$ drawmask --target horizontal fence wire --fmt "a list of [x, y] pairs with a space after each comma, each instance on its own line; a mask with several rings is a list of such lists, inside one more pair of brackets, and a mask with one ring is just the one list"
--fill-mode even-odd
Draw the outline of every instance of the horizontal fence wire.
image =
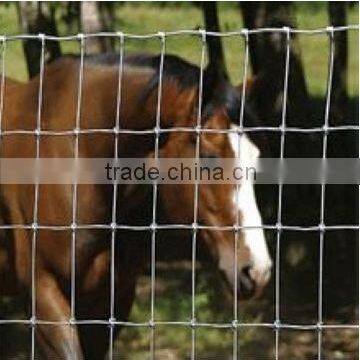
[[228, 231], [234, 231], [257, 229], [274, 230], [298, 231], [303, 232], [311, 231], [352, 230], [360, 230], [360, 225], [348, 225], [344, 224], [338, 225], [324, 225], [306, 226], [286, 225], [282, 224], [254, 226], [248, 225], [244, 226], [240, 225], [225, 226], [197, 225], [197, 226], [190, 224], [159, 224], [139, 226], [135, 225], [107, 224], [81, 224], [59, 225], [47, 225], [35, 223], [30, 224], [6, 224], [0, 225], [0, 230], [43, 230], [62, 231], [85, 230], [107, 230], [111, 231], [115, 229], [118, 230], [151, 231], [155, 228], [157, 230], [173, 230], [177, 229], [182, 230], [192, 230], [195, 228], [199, 230]]
[[[114, 134], [114, 158], [118, 158], [118, 146], [121, 134], [153, 134], [155, 139], [155, 160], [159, 154], [159, 137], [162, 133], [183, 132], [196, 132], [196, 155], [199, 156], [200, 133], [236, 133], [239, 140], [243, 133], [252, 132], [271, 132], [280, 133], [280, 158], [284, 158], [286, 133], [323, 134], [323, 159], [327, 158], [327, 138], [330, 132], [347, 131], [360, 131], [360, 125], [349, 125], [329, 126], [329, 117], [334, 57], [334, 33], [345, 31], [359, 31], [359, 24], [306, 30], [286, 27], [276, 28], [246, 29], [228, 32], [211, 32], [203, 30], [183, 30], [140, 35], [115, 32], [88, 34], [79, 34], [58, 37], [42, 34], [0, 35], [1, 54], [0, 111], [0, 141], [4, 136], [29, 135], [36, 137], [36, 158], [40, 157], [41, 136], [74, 136], [74, 158], [79, 157], [79, 136], [90, 134]], [[269, 328], [275, 330], [275, 359], [279, 359], [279, 334], [281, 329], [312, 331], [317, 331], [318, 360], [322, 358], [322, 331], [328, 329], [359, 329], [359, 324], [325, 324], [323, 317], [323, 282], [324, 236], [326, 231], [360, 230], [359, 224], [326, 225], [324, 220], [325, 202], [325, 185], [321, 185], [320, 221], [318, 225], [310, 226], [287, 225], [282, 222], [283, 185], [278, 184], [278, 197], [277, 220], [276, 224], [264, 224], [260, 226], [241, 226], [239, 216], [233, 226], [206, 226], [198, 223], [198, 184], [195, 185], [194, 200], [194, 218], [192, 224], [157, 224], [157, 184], [153, 189], [152, 210], [152, 223], [146, 226], [136, 226], [117, 223], [117, 184], [113, 185], [111, 224], [79, 224], [77, 218], [77, 184], [73, 184], [72, 199], [72, 223], [60, 225], [48, 224], [40, 224], [38, 220], [38, 205], [39, 187], [35, 186], [34, 216], [31, 224], [0, 224], [0, 230], [27, 230], [32, 233], [31, 278], [31, 319], [0, 319], [0, 325], [13, 324], [22, 324], [31, 326], [32, 330], [31, 358], [35, 359], [35, 330], [37, 325], [69, 325], [74, 333], [76, 325], [106, 325], [110, 326], [109, 337], [109, 357], [113, 359], [114, 347], [114, 326], [149, 328], [151, 332], [150, 351], [151, 358], [155, 358], [155, 327], [166, 325], [189, 327], [192, 333], [191, 358], [196, 359], [196, 328], [234, 329], [233, 346], [233, 358], [237, 359], [239, 355], [237, 330], [241, 328]], [[243, 125], [244, 105], [246, 94], [246, 81], [243, 81], [242, 94], [242, 102], [239, 115], [239, 126], [234, 129], [201, 129], [201, 107], [203, 87], [203, 74], [205, 62], [205, 48], [207, 37], [227, 37], [240, 36], [245, 42], [245, 54], [243, 80], [247, 78], [249, 37], [264, 33], [281, 33], [286, 39], [286, 50], [281, 122], [281, 126], [266, 126], [248, 127]], [[234, 305], [232, 321], [225, 323], [207, 323], [198, 321], [196, 315], [196, 262], [197, 234], [199, 230], [234, 231], [234, 265], [237, 261], [237, 238], [239, 231], [248, 229], [276, 230], [275, 293], [275, 317], [273, 322], [251, 323], [243, 321], [237, 305], [237, 281], [234, 286]], [[328, 78], [325, 111], [323, 125], [314, 127], [291, 127], [286, 125], [288, 79], [290, 68], [290, 54], [291, 34], [328, 36], [329, 42]], [[316, 324], [288, 324], [281, 321], [280, 312], [280, 283], [281, 235], [284, 231], [319, 232], [319, 240], [318, 317]], [[197, 36], [201, 43], [201, 62], [199, 72], [199, 88], [197, 122], [195, 127], [183, 127], [161, 128], [161, 117], [162, 78], [167, 38], [183, 35]], [[192, 281], [191, 312], [189, 321], [157, 321], [155, 316], [156, 246], [156, 231], [161, 230], [188, 230], [192, 232]], [[156, 114], [156, 124], [154, 128], [141, 130], [120, 128], [120, 117], [124, 48], [126, 39], [144, 40], [149, 39], [158, 39], [161, 47]], [[151, 232], [151, 308], [149, 322], [118, 321], [115, 312], [115, 251], [116, 233], [120, 230], [147, 231]], [[110, 37], [119, 39], [119, 55], [117, 105], [115, 127], [98, 129], [81, 128], [80, 120], [85, 48], [86, 40], [95, 37]], [[71, 248], [71, 315], [68, 321], [47, 321], [36, 318], [36, 245], [38, 233], [42, 230], [70, 231], [72, 235]], [[80, 55], [76, 120], [76, 128], [68, 130], [42, 130], [41, 124], [44, 66], [44, 52], [46, 41], [79, 41]], [[110, 281], [110, 316], [108, 320], [76, 319], [75, 307], [76, 293], [76, 230], [106, 230], [111, 232]], [[36, 127], [32, 130], [2, 128], [2, 119], [5, 99], [6, 49], [7, 42], [29, 40], [41, 40], [40, 81]], [[234, 274], [237, 279], [237, 270], [234, 266]]]
[[289, 31], [290, 33], [308, 35], [314, 35], [325, 34], [331, 32], [337, 32], [353, 30], [359, 30], [359, 25], [353, 24], [345, 26], [328, 27], [313, 29], [299, 29], [284, 27], [261, 28], [255, 29], [241, 29], [237, 31], [223, 32], [219, 32], [207, 31], [203, 29], [197, 30], [181, 30], [164, 32], [160, 32], [149, 34], [132, 34], [119, 31], [115, 32], [101, 32], [89, 34], [76, 34], [68, 36], [58, 36], [39, 34], [0, 35], [0, 41], [6, 40], [10, 41], [15, 40], [39, 39], [43, 36], [45, 40], [56, 41], [75, 41], [84, 38], [84, 39], [96, 37], [120, 37], [126, 39], [138, 39], [136, 40], [158, 39], [163, 35], [167, 37], [187, 35], [199, 36], [202, 37], [204, 33], [206, 36], [225, 37], [239, 36], [240, 35], [245, 36], [254, 34], [269, 33], [285, 33]]
[[248, 127], [244, 126], [242, 131], [238, 129], [206, 129], [204, 128], [198, 129], [191, 127], [179, 127], [155, 129], [136, 130], [128, 129], [80, 129], [52, 131], [53, 130], [23, 130], [19, 129], [9, 130], [3, 130], [0, 134], [1, 136], [18, 135], [47, 136], [72, 136], [92, 134], [112, 134], [116, 135], [123, 134], [141, 135], [148, 134], [155, 134], [157, 133], [162, 134], [178, 132], [203, 133], [232, 134], [235, 133], [241, 135], [241, 132], [272, 132], [313, 133], [341, 131], [359, 131], [360, 127], [356, 125], [344, 125], [342, 126], [335, 126], [307, 128], [293, 127], [264, 127], [260, 126], [256, 127]]
[[260, 323], [243, 323], [238, 321], [235, 325], [233, 321], [226, 323], [213, 323], [185, 321], [159, 321], [149, 322], [151, 321], [143, 322], [122, 321], [112, 320], [80, 320], [58, 321], [22, 319], [0, 319], [0, 325], [14, 324], [33, 325], [56, 325], [60, 326], [69, 325], [69, 326], [76, 325], [98, 325], [121, 326], [151, 328], [155, 328], [159, 326], [167, 326], [171, 325], [176, 326], [185, 326], [195, 328], [235, 329], [248, 328], [261, 328], [302, 330], [306, 331], [310, 330], [329, 329], [359, 329], [359, 325], [355, 324], [321, 324], [323, 325], [315, 324], [305, 325], [301, 324], [273, 323], [268, 322]]

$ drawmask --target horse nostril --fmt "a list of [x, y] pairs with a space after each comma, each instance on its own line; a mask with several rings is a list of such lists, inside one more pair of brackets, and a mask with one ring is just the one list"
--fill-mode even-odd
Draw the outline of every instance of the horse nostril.
[[246, 266], [241, 269], [241, 270], [239, 274], [239, 288], [240, 296], [244, 298], [248, 298], [252, 296], [254, 294], [255, 290], [255, 283], [251, 275], [251, 266]]

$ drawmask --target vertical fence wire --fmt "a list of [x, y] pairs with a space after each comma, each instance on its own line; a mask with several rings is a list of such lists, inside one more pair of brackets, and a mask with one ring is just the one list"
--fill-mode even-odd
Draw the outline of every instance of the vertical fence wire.
[[[280, 319], [280, 271], [281, 249], [282, 216], [283, 185], [280, 181], [278, 188], [278, 202], [277, 225], [276, 257], [276, 277], [275, 282], [276, 291], [275, 298], [275, 347], [275, 358], [278, 360], [279, 356], [279, 336], [281, 320]], [[282, 108], [281, 128], [280, 149], [280, 159], [284, 159], [285, 145], [286, 121], [287, 111], [288, 84], [290, 60], [290, 43], [291, 39], [290, 34], [290, 28], [286, 27], [282, 30], [284, 30], [286, 37], [285, 71], [284, 72], [283, 97]]]
[[6, 63], [6, 44], [7, 46], [6, 38], [4, 35], [1, 39], [1, 70], [0, 91], [0, 140], [1, 142], [2, 132], [3, 113], [4, 109], [5, 91], [5, 83]]
[[[35, 343], [36, 321], [37, 316], [36, 311], [36, 271], [36, 252], [38, 232], [38, 213], [39, 191], [39, 185], [37, 182], [34, 186], [34, 193], [33, 216], [32, 230], [31, 253], [31, 326], [31, 358], [35, 360]], [[41, 119], [43, 95], [43, 87], [45, 52], [45, 37], [43, 34], [39, 34], [39, 39], [41, 42], [40, 69], [39, 78], [38, 102], [37, 107], [36, 122], [35, 139], [36, 143], [35, 156], [37, 160], [40, 158], [40, 148], [41, 126]]]
[[[112, 207], [111, 220], [111, 229], [110, 272], [110, 315], [109, 322], [110, 326], [109, 341], [109, 359], [113, 359], [114, 337], [114, 328], [116, 319], [115, 314], [115, 246], [117, 223], [117, 199], [118, 187], [116, 179], [114, 180], [113, 187]], [[120, 44], [119, 53], [118, 76], [116, 107], [114, 134], [114, 160], [117, 166], [119, 142], [120, 120], [120, 116], [122, 96], [122, 80], [123, 72], [124, 50], [124, 34], [120, 32], [118, 36]]]
[[[199, 184], [196, 178], [194, 186], [193, 218], [192, 231], [192, 246], [191, 251], [192, 255], [191, 264], [192, 283], [191, 294], [191, 322], [190, 320], [191, 328], [191, 358], [192, 360], [196, 358], [196, 327], [197, 323], [196, 312], [196, 269], [197, 247], [198, 219], [199, 191]], [[201, 46], [199, 77], [198, 97], [197, 112], [195, 128], [196, 133], [195, 156], [196, 162], [198, 162], [200, 157], [200, 140], [202, 116], [203, 92], [204, 71], [205, 63], [206, 41], [206, 31], [202, 29], [199, 30]]]
[[[319, 228], [319, 268], [318, 291], [318, 333], [317, 331], [318, 338], [318, 360], [321, 360], [322, 356], [322, 335], [323, 313], [323, 272], [324, 250], [325, 224], [325, 202], [326, 190], [325, 183], [321, 183], [320, 221]], [[323, 131], [323, 138], [322, 157], [325, 161], [327, 157], [328, 133], [330, 110], [331, 102], [332, 84], [334, 63], [334, 32], [332, 27], [328, 27], [329, 45], [328, 74], [327, 85], [327, 89], [325, 109]]]
[[[156, 181], [153, 184], [152, 212], [151, 235], [151, 311], [149, 324], [150, 328], [150, 350], [151, 358], [155, 360], [155, 308], [156, 288], [155, 290], [156, 282], [156, 242], [157, 218], [158, 185]], [[158, 164], [159, 156], [159, 141], [161, 126], [161, 116], [162, 94], [163, 75], [164, 65], [164, 60], [166, 49], [166, 40], [165, 33], [159, 31], [158, 35], [160, 42], [161, 49], [159, 67], [158, 91], [157, 96], [156, 115], [154, 131], [155, 138], [154, 157], [156, 164]]]
[[[238, 247], [239, 237], [240, 215], [239, 209], [240, 207], [239, 200], [240, 185], [237, 183], [235, 187], [236, 205], [236, 214], [234, 236], [234, 272], [233, 317], [233, 359], [237, 359], [239, 350], [238, 347], [238, 323], [239, 319], [238, 308]], [[239, 118], [239, 123], [237, 131], [237, 154], [235, 154], [238, 161], [241, 153], [241, 139], [244, 134], [243, 132], [244, 128], [244, 113], [246, 101], [246, 88], [249, 57], [249, 35], [247, 29], [243, 29], [241, 36], [244, 41], [245, 48], [244, 53], [243, 74], [242, 78], [241, 99]], [[245, 229], [244, 231], [250, 231]]]
[[[72, 339], [72, 346], [75, 347], [76, 319], [76, 241], [78, 200], [78, 185], [76, 179], [72, 186], [72, 222], [71, 226], [72, 230], [71, 237], [71, 292], [70, 315], [70, 328]], [[74, 155], [75, 163], [79, 156], [79, 135], [81, 127], [81, 113], [82, 93], [83, 87], [84, 65], [85, 39], [83, 34], [78, 34], [78, 38], [80, 49], [80, 59], [77, 94], [76, 113], [74, 135], [75, 135], [74, 144]], [[75, 351], [73, 351], [74, 355]]]
[[[6, 62], [6, 37], [2, 35], [1, 40], [1, 70], [0, 91], [0, 158], [2, 155], [2, 131], [3, 115], [4, 110], [5, 88], [5, 84]], [[2, 170], [0, 165], [0, 174]]]

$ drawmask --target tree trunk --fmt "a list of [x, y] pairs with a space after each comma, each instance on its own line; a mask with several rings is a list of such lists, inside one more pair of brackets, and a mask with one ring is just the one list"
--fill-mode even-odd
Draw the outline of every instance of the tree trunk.
[[[105, 27], [101, 17], [100, 8], [99, 3], [94, 1], [85, 1], [81, 3], [81, 28], [83, 33], [87, 34], [92, 33], [96, 33], [108, 30]], [[94, 54], [104, 52], [111, 51], [111, 42], [109, 38], [105, 37], [91, 37], [86, 40], [86, 52], [89, 54]]]
[[79, 32], [81, 27], [80, 11], [81, 13], [80, 7], [81, 3], [77, 2], [69, 2], [71, 1], [67, 2], [66, 1], [64, 14], [62, 17], [63, 22], [66, 24], [67, 32], [68, 34]]
[[[260, 15], [260, 6], [252, 3], [246, 2], [241, 2], [239, 3], [242, 14], [244, 25], [245, 28], [250, 29], [255, 29], [257, 21], [256, 20]], [[261, 66], [259, 63], [259, 56], [257, 56], [258, 48], [262, 48], [258, 44], [258, 36], [252, 36], [249, 48], [250, 59], [252, 67], [253, 74], [256, 75], [260, 72]], [[265, 21], [260, 21], [263, 22]]]
[[[55, 17], [55, 10], [54, 5], [44, 2], [37, 2], [29, 1], [27, 2], [18, 2], [17, 4], [18, 16], [22, 31], [25, 33], [36, 34], [43, 33], [56, 36], [58, 35]], [[23, 40], [23, 44], [26, 60], [29, 77], [31, 78], [39, 73], [40, 69], [41, 43], [39, 40], [33, 40]], [[45, 61], [51, 61], [61, 56], [61, 51], [59, 42], [55, 41], [47, 41], [45, 52]]]
[[[331, 119], [335, 125], [347, 119], [348, 100], [347, 93], [347, 70], [348, 48], [348, 35], [346, 31], [334, 32], [334, 57], [333, 80], [332, 86], [331, 109]], [[329, 2], [329, 14], [330, 24], [333, 26], [342, 26], [346, 25], [346, 2]]]
[[[114, 31], [115, 26], [116, 14], [116, 10], [115, 8], [117, 3], [116, 2], [108, 1], [102, 1], [98, 3], [100, 14], [100, 15], [104, 30], [110, 32], [110, 31]], [[107, 51], [115, 52], [115, 39], [111, 36], [106, 44], [107, 48]]]
[[[286, 39], [284, 33], [264, 33], [249, 35], [249, 50], [253, 73], [258, 77], [259, 81], [257, 92], [258, 104], [263, 112], [267, 114], [278, 114], [281, 110], [281, 98], [283, 94], [284, 75], [285, 71]], [[300, 51], [297, 38], [294, 34], [291, 34], [290, 59], [290, 63], [288, 87], [288, 125], [294, 124], [299, 125], [299, 121], [306, 127], [305, 121], [309, 118], [308, 115], [309, 98], [300, 56]], [[285, 2], [281, 3], [263, 2], [254, 3], [248, 2], [240, 2], [240, 6], [243, 16], [245, 27], [249, 29], [268, 27], [282, 27], [286, 26], [294, 28], [295, 24], [293, 17], [292, 4]]]
[[[209, 60], [209, 64], [208, 68], [212, 69], [216, 75], [222, 78], [228, 78], [227, 69], [226, 71], [225, 59], [222, 45], [220, 37], [216, 36], [207, 36], [207, 45]], [[217, 2], [203, 2], [203, 14], [205, 22], [205, 30], [213, 32], [220, 32], [220, 28], [217, 9]]]

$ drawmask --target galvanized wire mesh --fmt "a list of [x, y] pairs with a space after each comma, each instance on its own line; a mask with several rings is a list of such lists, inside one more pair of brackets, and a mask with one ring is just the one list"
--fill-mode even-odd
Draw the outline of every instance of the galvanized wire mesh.
[[[162, 133], [177, 132], [194, 132], [196, 136], [196, 157], [199, 158], [200, 138], [201, 133], [238, 133], [238, 140], [244, 133], [262, 131], [280, 133], [280, 158], [284, 158], [286, 133], [319, 133], [323, 135], [323, 144], [322, 157], [327, 158], [327, 141], [329, 132], [342, 131], [359, 131], [359, 125], [348, 125], [330, 126], [329, 121], [334, 63], [334, 33], [342, 31], [358, 31], [360, 26], [351, 25], [310, 30], [303, 30], [287, 28], [268, 28], [218, 33], [201, 30], [188, 30], [141, 35], [126, 34], [121, 32], [89, 34], [79, 34], [72, 36], [55, 37], [42, 34], [32, 35], [0, 36], [1, 50], [0, 142], [2, 137], [20, 134], [33, 135], [36, 139], [36, 157], [40, 158], [41, 136], [67, 136], [71, 135], [75, 136], [74, 155], [76, 159], [79, 155], [79, 137], [84, 134], [105, 133], [114, 135], [114, 158], [118, 157], [119, 134], [153, 134], [155, 139], [155, 160], [159, 154], [159, 138]], [[275, 329], [275, 359], [279, 359], [279, 335], [281, 330], [285, 329], [317, 331], [318, 340], [318, 359], [322, 359], [322, 333], [324, 329], [359, 329], [359, 324], [325, 324], [323, 317], [323, 281], [324, 237], [325, 231], [340, 230], [359, 230], [359, 224], [339, 225], [325, 225], [324, 214], [326, 195], [326, 186], [321, 184], [320, 224], [316, 226], [294, 226], [282, 224], [283, 184], [278, 185], [278, 208], [276, 224], [264, 224], [260, 228], [276, 230], [275, 287], [275, 320], [271, 323], [243, 323], [238, 312], [238, 297], [237, 280], [234, 286], [233, 319], [227, 323], [205, 323], [197, 321], [196, 288], [197, 232], [202, 229], [234, 232], [234, 264], [237, 263], [237, 246], [239, 230], [259, 228], [259, 226], [241, 226], [239, 216], [233, 226], [207, 226], [198, 224], [198, 184], [195, 185], [194, 198], [194, 216], [192, 224], [157, 224], [157, 185], [154, 185], [152, 204], [152, 223], [148, 226], [135, 226], [117, 223], [117, 184], [113, 185], [111, 224], [79, 224], [77, 218], [77, 184], [72, 185], [72, 223], [67, 225], [46, 225], [38, 223], [38, 208], [39, 186], [35, 186], [35, 197], [33, 213], [33, 222], [29, 224], [0, 224], [0, 230], [9, 230], [24, 229], [32, 231], [31, 292], [31, 318], [24, 320], [18, 319], [0, 320], [0, 324], [8, 324], [17, 323], [30, 325], [32, 330], [31, 358], [35, 359], [35, 332], [37, 324], [68, 325], [74, 329], [77, 324], [109, 325], [109, 357], [113, 359], [114, 341], [114, 326], [123, 326], [148, 327], [151, 333], [150, 356], [155, 359], [155, 328], [164, 325], [182, 326], [191, 329], [191, 358], [196, 359], [196, 329], [203, 328], [233, 329], [233, 358], [238, 359], [238, 332], [239, 328], [258, 327]], [[237, 37], [243, 40], [245, 46], [242, 97], [238, 127], [234, 129], [205, 129], [201, 127], [201, 109], [205, 60], [206, 40], [208, 36]], [[306, 128], [287, 126], [287, 100], [290, 59], [291, 34], [314, 35], [323, 35], [329, 38], [329, 52], [326, 102], [323, 126]], [[281, 235], [284, 230], [319, 233], [318, 294], [317, 322], [313, 324], [288, 324], [283, 322], [280, 315], [281, 298], [280, 293], [280, 285]], [[285, 73], [283, 88], [281, 126], [270, 126], [248, 127], [244, 126], [244, 106], [246, 95], [246, 82], [249, 60], [249, 34], [279, 33], [286, 37]], [[161, 128], [162, 79], [167, 38], [185, 35], [198, 37], [201, 45], [197, 123], [194, 128], [173, 127], [169, 129]], [[165, 229], [187, 229], [192, 231], [192, 254], [191, 313], [188, 321], [157, 321], [155, 317], [156, 243], [156, 231]], [[159, 39], [161, 51], [160, 59], [158, 95], [156, 111], [156, 123], [154, 129], [142, 130], [120, 129], [120, 113], [122, 94], [122, 80], [125, 43], [127, 39]], [[115, 248], [116, 234], [117, 230], [151, 231], [151, 302], [150, 317], [147, 322], [138, 323], [116, 319], [115, 306]], [[92, 37], [112, 37], [118, 39], [120, 46], [119, 52], [117, 110], [114, 129], [82, 129], [80, 121], [85, 49], [86, 40]], [[71, 315], [68, 321], [47, 321], [38, 319], [36, 312], [36, 243], [39, 230], [72, 231], [71, 250]], [[75, 41], [79, 41], [80, 59], [76, 119], [76, 124], [74, 130], [52, 131], [42, 129], [42, 109], [45, 45], [47, 41]], [[76, 319], [75, 307], [76, 303], [76, 253], [76, 232], [82, 229], [107, 229], [111, 231], [110, 290], [110, 316], [108, 320]], [[32, 130], [15, 129], [11, 130], [1, 129], [5, 94], [6, 56], [7, 42], [34, 39], [41, 42], [40, 76], [36, 128]], [[238, 273], [234, 265], [235, 280]]]

